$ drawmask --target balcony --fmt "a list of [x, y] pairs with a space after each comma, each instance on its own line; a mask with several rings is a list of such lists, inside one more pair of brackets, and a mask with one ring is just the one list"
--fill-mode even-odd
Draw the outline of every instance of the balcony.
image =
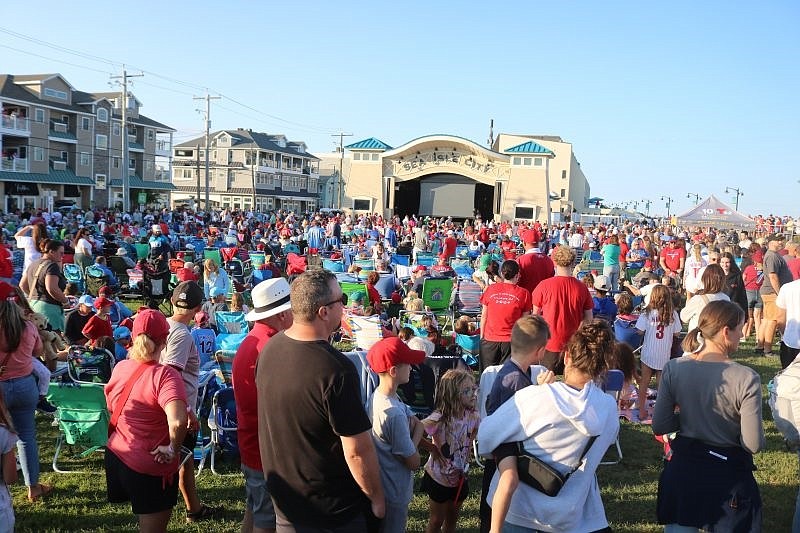
[[55, 170], [59, 171], [63, 171], [67, 169], [67, 161], [63, 160], [61, 160], [51, 159], [50, 161], [52, 169]]
[[166, 140], [156, 140], [155, 149], [155, 155], [161, 157], [170, 157], [172, 148], [170, 142]]
[[68, 133], [68, 124], [67, 124], [63, 122], [59, 122], [55, 121], [57, 122], [52, 122], [52, 129], [54, 132], [61, 133]]
[[28, 118], [14, 115], [5, 115], [0, 116], [0, 132], [7, 133], [29, 135], [30, 133], [30, 122]]
[[28, 162], [27, 158], [20, 158], [16, 157], [8, 158], [4, 157], [0, 166], [1, 171], [20, 172], [28, 172]]

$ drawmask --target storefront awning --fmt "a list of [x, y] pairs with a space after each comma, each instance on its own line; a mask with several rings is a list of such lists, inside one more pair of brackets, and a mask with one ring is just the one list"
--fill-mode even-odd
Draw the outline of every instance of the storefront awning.
[[63, 196], [73, 198], [81, 196], [80, 190], [78, 186], [74, 185], [64, 185], [64, 189]]
[[5, 194], [12, 196], [39, 196], [39, 191], [38, 184], [34, 183], [14, 182], [5, 182]]

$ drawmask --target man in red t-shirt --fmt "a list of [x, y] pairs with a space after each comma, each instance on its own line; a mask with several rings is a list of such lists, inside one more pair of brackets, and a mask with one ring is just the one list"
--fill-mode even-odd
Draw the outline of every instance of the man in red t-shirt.
[[548, 257], [542, 253], [538, 247], [538, 241], [534, 230], [527, 230], [522, 233], [522, 238], [525, 249], [525, 253], [521, 255], [516, 259], [520, 267], [521, 275], [519, 286], [527, 290], [532, 293], [538, 284], [543, 280], [554, 276], [555, 267], [553, 261]]
[[481, 297], [482, 310], [480, 320], [480, 365], [481, 371], [489, 366], [500, 364], [510, 357], [511, 351], [511, 332], [514, 324], [521, 316], [529, 314], [531, 309], [531, 303], [530, 292], [518, 286], [520, 275], [519, 264], [513, 260], [505, 260], [501, 267], [502, 283], [490, 284]]
[[684, 267], [686, 256], [686, 250], [682, 247], [678, 245], [678, 241], [673, 237], [668, 237], [669, 244], [663, 248], [659, 255], [660, 259], [660, 265], [665, 274], [673, 278], [680, 279], [683, 277]]
[[784, 258], [790, 271], [792, 274], [794, 280], [800, 279], [800, 246], [794, 242], [788, 242], [785, 247], [786, 252], [787, 252]]
[[569, 339], [577, 330], [583, 320], [592, 320], [593, 300], [586, 286], [571, 275], [571, 268], [575, 259], [575, 252], [567, 246], [558, 246], [553, 250], [552, 258], [556, 268], [555, 276], [541, 282], [532, 293], [533, 314], [542, 314], [551, 330], [551, 336], [546, 346], [545, 356], [541, 364], [558, 374], [563, 373], [564, 365], [563, 351]]
[[235, 401], [237, 406], [238, 438], [240, 453], [241, 466], [245, 479], [246, 501], [246, 510], [243, 522], [243, 530], [249, 531], [276, 530], [276, 517], [263, 473], [258, 436], [258, 400], [255, 379], [256, 362], [260, 353], [274, 335], [292, 325], [293, 321], [290, 299], [290, 287], [285, 278], [279, 277], [262, 281], [252, 291], [253, 308], [246, 316], [247, 322], [255, 322], [253, 329], [245, 338], [240, 345], [233, 360], [232, 373]]
[[454, 231], [448, 229], [446, 237], [443, 241], [442, 249], [439, 257], [444, 257], [442, 258], [448, 259], [455, 256], [458, 242], [454, 235]]

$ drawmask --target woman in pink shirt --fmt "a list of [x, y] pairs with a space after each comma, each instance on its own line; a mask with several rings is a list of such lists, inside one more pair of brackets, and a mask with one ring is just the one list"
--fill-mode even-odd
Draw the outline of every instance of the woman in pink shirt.
[[160, 355], [166, 345], [169, 326], [161, 311], [146, 309], [138, 313], [133, 325], [132, 337], [133, 343], [126, 359], [116, 365], [105, 391], [111, 421], [105, 459], [108, 500], [113, 503], [130, 501], [133, 513], [137, 515], [140, 531], [156, 532], [165, 531], [177, 499], [181, 444], [184, 439], [188, 424], [186, 394], [180, 373], [172, 367], [159, 364]]
[[0, 385], [14, 426], [19, 437], [17, 445], [19, 460], [30, 501], [35, 501], [50, 491], [51, 487], [39, 483], [39, 457], [34, 416], [39, 397], [39, 390], [36, 378], [33, 373], [33, 357], [41, 355], [42, 343], [36, 326], [31, 322], [24, 319], [16, 302], [17, 294], [13, 285], [0, 281], [0, 322], [3, 326], [0, 330]]

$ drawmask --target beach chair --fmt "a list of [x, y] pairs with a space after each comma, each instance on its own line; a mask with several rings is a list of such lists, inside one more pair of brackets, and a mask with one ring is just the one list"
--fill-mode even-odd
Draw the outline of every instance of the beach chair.
[[613, 327], [616, 341], [627, 343], [634, 351], [642, 345], [644, 337], [638, 331], [635, 326], [636, 324], [636, 319], [628, 319], [617, 317], [613, 323]]
[[150, 252], [150, 248], [149, 244], [145, 243], [135, 243], [134, 246], [138, 260], [146, 260]]
[[323, 258], [322, 263], [322, 267], [327, 270], [336, 273], [345, 271], [344, 265], [344, 261], [341, 259], [336, 260], [327, 258]]
[[428, 267], [433, 266], [436, 262], [436, 255], [431, 253], [423, 253], [421, 252], [417, 254], [416, 261], [417, 265], [420, 265]]
[[178, 270], [183, 268], [185, 264], [185, 260], [183, 259], [173, 258], [168, 261], [168, 266], [171, 273], [177, 273]]
[[366, 408], [372, 395], [379, 384], [379, 377], [369, 366], [366, 356], [366, 351], [360, 350], [355, 350], [343, 353], [354, 365], [359, 375], [361, 387], [361, 394], [362, 404]]
[[240, 472], [238, 468], [233, 472], [224, 475], [217, 471], [216, 465], [217, 455], [222, 454], [237, 455], [239, 451], [238, 442], [238, 424], [234, 393], [232, 387], [224, 387], [213, 394], [211, 413], [208, 419], [208, 425], [211, 433], [210, 454], [210, 467], [213, 474], [221, 476], [239, 476]]
[[[58, 464], [64, 445], [83, 449], [76, 457], [81, 459], [106, 446], [110, 419], [106, 404], [103, 385], [91, 383], [50, 383], [47, 400], [56, 407], [55, 422], [59, 428], [52, 463], [53, 470], [58, 473], [89, 473], [89, 471], [68, 470]], [[101, 474], [103, 469], [91, 472]]]
[[85, 293], [85, 286], [84, 275], [80, 265], [73, 263], [65, 263], [63, 266], [63, 273], [67, 281], [76, 285], [80, 293]]
[[407, 255], [395, 255], [397, 254], [391, 256], [390, 261], [391, 265], [399, 265], [408, 267], [411, 263], [411, 257]]
[[271, 279], [273, 276], [273, 271], [269, 269], [255, 269], [252, 273], [250, 282], [253, 287], [259, 283], [267, 279]]
[[450, 261], [450, 265], [454, 272], [455, 272], [459, 279], [471, 279], [474, 272], [470, 259], [458, 258], [452, 258]]
[[437, 317], [445, 317], [445, 323], [439, 326], [444, 327], [448, 322], [452, 328], [454, 320], [453, 305], [454, 287], [453, 280], [448, 278], [425, 278], [423, 282], [422, 294], [420, 295], [426, 307]]
[[455, 299], [455, 308], [459, 315], [465, 315], [473, 317], [479, 316], [482, 308], [480, 301], [482, 292], [480, 287], [474, 280], [468, 280], [462, 279], [458, 281]]
[[372, 259], [355, 259], [352, 263], [359, 267], [364, 271], [371, 271], [375, 270], [375, 261]]
[[339, 281], [340, 288], [349, 298], [353, 293], [357, 291], [363, 291], [366, 295], [366, 285], [363, 283], [357, 282], [343, 281]]
[[100, 288], [109, 285], [109, 277], [105, 272], [95, 265], [87, 266], [85, 273], [85, 292], [93, 297], [98, 297]]
[[218, 369], [218, 376], [222, 378], [223, 384], [226, 386], [232, 386], [232, 366], [233, 360], [236, 354], [236, 350], [232, 349], [223, 350], [219, 349], [214, 354], [214, 361], [216, 362]]
[[462, 348], [462, 359], [472, 368], [477, 368], [479, 361], [480, 339], [480, 335], [469, 335], [455, 333], [455, 343]]
[[379, 316], [372, 316], [368, 317], [360, 316], [348, 316], [347, 321], [350, 327], [351, 337], [354, 341], [357, 349], [368, 351], [375, 344], [383, 338], [382, 325]]
[[[619, 405], [619, 399], [624, 386], [624, 373], [620, 370], [616, 369], [612, 369], [607, 372], [604, 384], [602, 389], [616, 399], [615, 400]], [[619, 439], [619, 432], [615, 440], [615, 445], [617, 456], [617, 460], [603, 461], [598, 464], [602, 465], [612, 465], [617, 464], [622, 460], [623, 456]]]
[[205, 248], [203, 251], [204, 260], [208, 259], [212, 259], [218, 267], [222, 267], [222, 261], [219, 248]]
[[223, 312], [215, 312], [215, 318], [217, 327], [216, 350], [230, 350], [235, 351], [247, 335], [249, 331], [249, 327], [243, 312], [234, 312], [227, 311]]

